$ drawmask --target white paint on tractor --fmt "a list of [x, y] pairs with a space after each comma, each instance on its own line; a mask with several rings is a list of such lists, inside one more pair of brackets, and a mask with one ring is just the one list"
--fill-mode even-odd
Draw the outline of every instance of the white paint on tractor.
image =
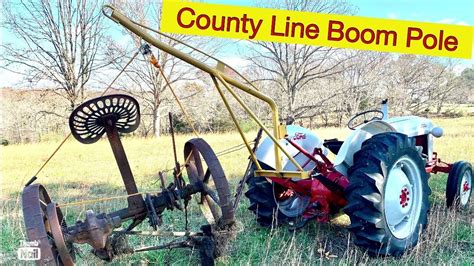
[[406, 135], [409, 137], [414, 137], [424, 135], [428, 135], [428, 150], [427, 152], [428, 158], [432, 158], [433, 150], [433, 136], [441, 137], [444, 131], [440, 128], [435, 126], [432, 121], [426, 118], [415, 116], [404, 116], [402, 117], [395, 117], [384, 120], [376, 120], [362, 125], [352, 132], [343, 144], [334, 162], [336, 170], [347, 176], [347, 171], [349, 167], [353, 165], [353, 155], [360, 149], [363, 142], [376, 134], [387, 132], [398, 132]]
[[[316, 134], [310, 130], [297, 125], [287, 125], [287, 134], [292, 140], [312, 155], [315, 148], [321, 148], [325, 156], [328, 153], [327, 149], [322, 146], [322, 142]], [[256, 156], [258, 160], [275, 169], [275, 162], [274, 143], [267, 135], [258, 147], [256, 151]], [[290, 155], [294, 157], [297, 162], [302, 166], [308, 161], [308, 158], [302, 154], [286, 140], [280, 140], [280, 143]], [[297, 167], [281, 152], [281, 160], [284, 171], [297, 171]], [[307, 171], [311, 170], [315, 168], [315, 163], [311, 161], [302, 168]]]
[[348, 138], [344, 142], [339, 151], [334, 162], [335, 168], [337, 171], [346, 176], [348, 168], [353, 165], [353, 156], [356, 152], [360, 150], [362, 143], [366, 140], [370, 138], [374, 135], [386, 132], [395, 132], [395, 129], [391, 125], [386, 122], [382, 120], [375, 120], [360, 126], [350, 134]]
[[[432, 158], [433, 152], [433, 137], [440, 137], [444, 134], [442, 128], [435, 126], [432, 121], [426, 118], [415, 116], [403, 116], [380, 120], [375, 120], [362, 125], [352, 132], [344, 142], [339, 151], [334, 162], [335, 169], [346, 177], [348, 168], [353, 165], [353, 157], [356, 152], [360, 150], [362, 143], [374, 135], [387, 132], [398, 132], [406, 135], [412, 137], [427, 135], [428, 141], [428, 158]], [[321, 148], [325, 155], [329, 152], [323, 147], [323, 143], [317, 135], [310, 130], [296, 125], [288, 125], [287, 132], [289, 137], [308, 152], [312, 154], [315, 148]], [[270, 138], [266, 137], [258, 147], [256, 151], [256, 156], [258, 160], [275, 169], [274, 144]], [[303, 166], [304, 170], [308, 171], [315, 168], [315, 163], [311, 161], [308, 164], [308, 158], [300, 152], [284, 139], [279, 141], [285, 149], [299, 164]], [[282, 157], [280, 158], [284, 171], [297, 171], [297, 167], [293, 165], [283, 153], [281, 153]]]

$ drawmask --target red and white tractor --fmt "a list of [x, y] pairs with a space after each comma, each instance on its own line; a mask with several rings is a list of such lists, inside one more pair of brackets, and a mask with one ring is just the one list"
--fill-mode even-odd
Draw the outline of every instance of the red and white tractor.
[[[250, 209], [257, 215], [259, 223], [266, 226], [284, 223], [288, 223], [294, 228], [299, 228], [312, 218], [324, 223], [343, 209], [352, 222], [349, 228], [355, 237], [355, 244], [366, 248], [371, 255], [401, 255], [408, 249], [416, 245], [420, 234], [427, 225], [427, 217], [430, 206], [428, 198], [431, 192], [428, 182], [430, 174], [449, 173], [446, 189], [446, 203], [448, 207], [467, 208], [472, 190], [473, 177], [471, 163], [460, 161], [453, 164], [442, 162], [433, 148], [433, 139], [443, 136], [443, 129], [435, 126], [431, 120], [416, 116], [388, 117], [387, 101], [383, 101], [381, 110], [370, 110], [357, 114], [349, 121], [348, 126], [352, 131], [345, 141], [333, 139], [323, 141], [313, 132], [303, 127], [292, 125], [287, 126], [287, 137], [279, 142], [305, 170], [311, 172], [310, 177], [306, 179], [255, 176], [252, 171], [247, 178], [248, 190], [245, 194], [250, 201]], [[268, 136], [256, 149], [256, 156], [262, 167], [268, 170], [275, 168], [274, 143]], [[296, 171], [295, 165], [285, 157], [281, 162], [285, 171]], [[337, 156], [333, 163], [327, 158], [329, 151]]]

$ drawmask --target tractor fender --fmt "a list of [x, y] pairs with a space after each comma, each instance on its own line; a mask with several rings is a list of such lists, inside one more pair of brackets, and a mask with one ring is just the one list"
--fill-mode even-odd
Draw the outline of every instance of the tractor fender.
[[353, 157], [355, 153], [361, 149], [362, 143], [366, 140], [370, 138], [374, 135], [386, 132], [396, 132], [396, 129], [384, 120], [376, 120], [365, 124], [354, 130], [344, 142], [341, 147], [338, 153], [334, 162], [335, 169], [340, 173], [347, 176], [347, 171], [349, 167], [353, 165]]
[[438, 138], [443, 135], [443, 129], [434, 125], [432, 121], [426, 118], [417, 116], [403, 116], [401, 117], [396, 117], [385, 120], [388, 123], [398, 132], [406, 135], [409, 137], [413, 137], [422, 136], [426, 135], [427, 139], [427, 150], [423, 152], [425, 152], [428, 158], [432, 158], [433, 156], [434, 141], [433, 140], [434, 137]]
[[[288, 137], [297, 144], [309, 153], [313, 154], [315, 148], [320, 148], [323, 150], [323, 154], [327, 155], [328, 151], [322, 146], [322, 142], [318, 136], [310, 130], [300, 126], [294, 125], [288, 125], [286, 128]], [[271, 138], [266, 136], [256, 150], [256, 156], [258, 161], [265, 164], [275, 170], [275, 158], [274, 147], [275, 145]], [[279, 142], [288, 153], [290, 155], [307, 171], [312, 170], [316, 166], [314, 162], [308, 159], [305, 155], [301, 153], [292, 145], [287, 141], [283, 139], [279, 140]], [[280, 151], [283, 170], [288, 171], [297, 171], [297, 167]]]
[[426, 135], [430, 134], [436, 137], [442, 137], [443, 131], [441, 127], [435, 127], [432, 121], [428, 119], [423, 117], [413, 116], [403, 116], [401, 117], [395, 117], [385, 120], [384, 121], [391, 125], [397, 132], [405, 134], [409, 137], [413, 137], [422, 135]]

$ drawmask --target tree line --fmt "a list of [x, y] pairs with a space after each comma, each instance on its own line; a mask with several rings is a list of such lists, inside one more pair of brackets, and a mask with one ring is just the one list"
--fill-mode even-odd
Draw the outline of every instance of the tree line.
[[[377, 108], [382, 99], [389, 99], [392, 115], [464, 115], [455, 105], [474, 103], [474, 69], [462, 67], [459, 61], [430, 57], [280, 43], [248, 41], [239, 55], [246, 63], [240, 70], [256, 88], [274, 98], [280, 109], [282, 122], [302, 124], [307, 127], [344, 125], [351, 116], [363, 110]], [[14, 38], [1, 43], [0, 67], [23, 76], [22, 81], [13, 89], [2, 88], [2, 125], [0, 129], [1, 138], [10, 142], [38, 141], [67, 131], [67, 119], [70, 112], [80, 103], [99, 94], [139, 49], [143, 43], [139, 38], [105, 19], [100, 12], [101, 2], [85, 0], [49, 1], [27, 0], [19, 1], [2, 1], [3, 28]], [[139, 99], [143, 119], [137, 134], [143, 136], [157, 136], [167, 131], [167, 113], [173, 112], [177, 132], [187, 132], [191, 129], [181, 114], [163, 77], [139, 53], [112, 87], [112, 92], [129, 94]], [[234, 127], [209, 77], [164, 52], [152, 49], [165, 75], [192, 116], [196, 128], [202, 132], [231, 131]], [[257, 1], [257, 6], [336, 14], [356, 14], [357, 7], [344, 0], [302, 0], [272, 1]], [[214, 64], [213, 60], [183, 45], [178, 41], [183, 41], [217, 56], [222, 55], [233, 42], [178, 34], [173, 34], [171, 39], [155, 34], [157, 38], [169, 45], [186, 52], [209, 64]], [[130, 18], [153, 29], [159, 29], [161, 8], [160, 1], [149, 0], [111, 1]], [[269, 123], [269, 110], [265, 104], [239, 92], [255, 113]], [[244, 129], [255, 129], [256, 126], [236, 103], [230, 101]]]

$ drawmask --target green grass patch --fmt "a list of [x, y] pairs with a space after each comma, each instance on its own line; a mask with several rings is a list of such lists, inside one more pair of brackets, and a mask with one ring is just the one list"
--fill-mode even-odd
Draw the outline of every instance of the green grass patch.
[[[430, 198], [433, 206], [427, 231], [416, 248], [401, 258], [370, 258], [360, 249], [353, 245], [351, 237], [347, 230], [348, 219], [345, 215], [328, 224], [310, 223], [297, 233], [290, 233], [287, 227], [263, 228], [258, 225], [253, 214], [247, 210], [248, 202], [244, 197], [236, 213], [238, 233], [228, 252], [216, 262], [222, 265], [259, 264], [314, 264], [421, 265], [441, 264], [468, 265], [474, 263], [473, 208], [461, 213], [446, 211], [444, 207], [445, 190], [447, 174], [431, 175], [429, 182], [433, 192]], [[59, 203], [75, 202], [106, 197], [125, 195], [123, 184], [108, 142], [103, 140], [91, 145], [83, 145], [71, 138], [38, 176], [38, 182], [44, 184], [53, 200]], [[0, 199], [2, 203], [0, 238], [0, 264], [16, 257], [16, 251], [25, 236], [19, 196], [24, 185], [48, 157], [59, 143], [54, 136], [40, 143], [11, 145], [1, 148], [0, 166], [2, 195]], [[145, 139], [125, 137], [123, 143], [140, 191], [159, 192], [158, 171], [173, 168], [171, 139], [168, 135], [158, 138]], [[474, 118], [434, 119], [434, 123], [444, 128], [445, 136], [435, 140], [435, 150], [444, 161], [451, 162], [463, 159], [474, 163]], [[178, 249], [148, 252], [121, 257], [116, 260], [116, 264], [198, 264], [198, 250]], [[219, 158], [234, 190], [247, 165], [248, 153], [243, 149]], [[92, 208], [97, 214], [126, 207], [125, 200], [114, 200], [81, 206], [62, 208], [69, 223], [85, 218], [85, 211]], [[218, 152], [241, 143], [238, 133], [208, 134], [202, 136]], [[164, 211], [164, 224], [160, 230], [182, 231], [184, 227], [184, 214], [179, 211]], [[323, 139], [336, 138], [343, 139], [351, 132], [345, 128], [322, 128], [313, 130]], [[130, 242], [135, 246], [148, 246], [164, 243], [172, 239], [150, 237], [131, 237]], [[83, 245], [78, 248], [78, 264], [96, 264], [101, 262], [89, 253], [89, 246]], [[190, 223], [194, 231], [205, 222], [198, 207], [194, 202], [189, 209]], [[182, 163], [184, 143], [193, 136], [187, 135], [177, 135], [178, 155]], [[137, 230], [151, 230], [145, 221]], [[249, 140], [254, 138], [255, 131], [246, 133]], [[171, 173], [167, 172], [168, 179]]]

